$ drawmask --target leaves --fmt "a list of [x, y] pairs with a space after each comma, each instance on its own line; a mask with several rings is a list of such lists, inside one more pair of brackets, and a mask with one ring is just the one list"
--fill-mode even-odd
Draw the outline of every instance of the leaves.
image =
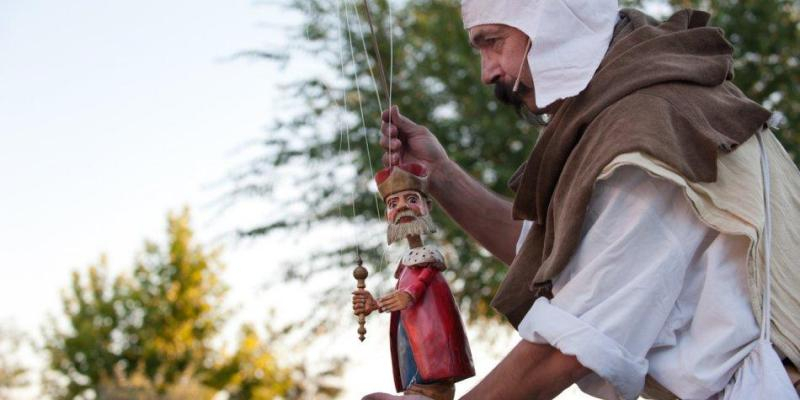
[[[248, 238], [278, 234], [305, 235], [316, 228], [349, 223], [358, 227], [358, 237], [339, 236], [335, 247], [296, 261], [285, 275], [287, 280], [306, 280], [315, 271], [338, 267], [350, 270], [357, 245], [368, 264], [381, 271], [372, 281], [391, 282], [392, 264], [384, 260], [383, 224], [376, 210], [372, 175], [379, 167], [378, 127], [380, 111], [370, 70], [377, 78], [376, 63], [361, 1], [294, 1], [292, 8], [308, 17], [297, 33], [288, 57], [305, 57], [328, 66], [327, 73], [315, 74], [286, 86], [286, 96], [303, 105], [297, 113], [279, 121], [267, 132], [262, 156], [236, 177], [235, 186], [267, 201], [297, 210], [241, 230]], [[491, 89], [481, 84], [479, 56], [469, 47], [460, 17], [460, 2], [452, 0], [409, 1], [389, 12], [386, 1], [369, 1], [375, 21], [382, 59], [393, 60], [392, 98], [404, 113], [436, 134], [450, 155], [466, 171], [494, 191], [510, 197], [505, 182], [531, 151], [538, 131], [495, 100]], [[799, 4], [789, 0], [754, 1], [712, 0], [708, 1], [673, 1], [675, 7], [701, 3], [713, 12], [713, 23], [724, 28], [736, 48], [736, 82], [747, 95], [784, 115], [787, 123], [778, 135], [795, 158], [800, 150], [800, 101], [798, 65], [800, 21]], [[448, 261], [447, 275], [461, 308], [472, 321], [495, 317], [489, 303], [504, 276], [506, 267], [473, 241], [437, 207], [433, 215], [441, 230], [432, 240], [442, 246]], [[666, 1], [625, 1], [625, 5], [670, 7]], [[342, 293], [330, 289], [328, 301], [344, 305]], [[390, 56], [388, 32], [394, 37], [394, 53]]]
[[6, 396], [7, 392], [11, 389], [20, 388], [25, 386], [29, 383], [26, 378], [27, 370], [20, 361], [19, 352], [21, 351], [24, 341], [22, 334], [11, 326], [3, 325], [0, 328], [0, 399], [11, 398]]
[[[147, 242], [130, 275], [122, 274], [111, 280], [105, 257], [82, 274], [74, 271], [71, 287], [62, 295], [67, 326], [61, 329], [55, 322], [45, 329], [45, 347], [51, 370], [48, 386], [53, 397], [67, 399], [92, 397], [122, 399], [210, 399], [221, 390], [227, 391], [231, 398], [286, 398], [308, 386], [309, 382], [297, 382], [289, 375], [303, 369], [302, 365], [287, 367], [271, 354], [278, 342], [261, 338], [253, 328], [245, 326], [239, 348], [233, 355], [227, 356], [213, 345], [226, 319], [227, 310], [221, 308], [226, 290], [219, 276], [223, 266], [219, 259], [219, 250], [208, 250], [195, 243], [187, 208], [182, 213], [169, 215], [166, 246]], [[315, 381], [316, 376], [308, 376], [310, 382]]]

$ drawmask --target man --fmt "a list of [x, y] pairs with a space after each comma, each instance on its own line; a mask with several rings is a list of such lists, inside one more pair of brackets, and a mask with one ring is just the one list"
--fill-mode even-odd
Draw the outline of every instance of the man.
[[[440, 272], [446, 269], [443, 256], [435, 247], [423, 245], [422, 236], [436, 232], [430, 213], [432, 203], [427, 194], [427, 172], [424, 166], [417, 164], [405, 164], [383, 169], [376, 174], [375, 180], [386, 205], [387, 229], [387, 243], [407, 240], [410, 247], [398, 264], [395, 274], [397, 281], [396, 290], [386, 295], [377, 302], [368, 290], [353, 291], [353, 310], [356, 315], [369, 315], [372, 311], [391, 312], [390, 331], [390, 345], [396, 391], [411, 396], [419, 395], [434, 400], [452, 400], [455, 395], [455, 382], [471, 377], [475, 374], [468, 342], [460, 316], [448, 284]], [[397, 397], [377, 392], [364, 398], [377, 400]]]
[[[464, 399], [513, 399], [552, 398], [575, 382], [587, 393], [603, 398], [635, 398], [643, 392], [656, 398], [754, 398], [740, 393], [762, 393], [756, 398], [797, 398], [780, 360], [790, 369], [800, 361], [797, 284], [800, 280], [797, 223], [800, 194], [800, 178], [794, 165], [765, 126], [770, 113], [746, 98], [732, 83], [732, 50], [718, 29], [707, 27], [708, 14], [684, 10], [661, 24], [636, 11], [617, 12], [616, 0], [463, 1], [462, 12], [472, 45], [480, 51], [483, 83], [494, 85], [497, 97], [530, 113], [552, 115], [530, 157], [509, 182], [516, 193], [513, 204], [486, 190], [451, 161], [433, 134], [391, 108], [383, 116], [384, 163], [419, 162], [430, 168], [430, 194], [471, 236], [511, 267], [492, 304], [517, 328], [523, 340]], [[771, 246], [765, 245], [765, 207], [761, 188], [771, 185], [769, 204], [783, 217], [776, 221]], [[772, 295], [766, 290], [766, 248], [772, 249]], [[768, 346], [764, 356], [758, 343], [771, 339], [778, 353]], [[773, 167], [759, 168], [767, 158]], [[759, 328], [759, 319], [772, 322]]]

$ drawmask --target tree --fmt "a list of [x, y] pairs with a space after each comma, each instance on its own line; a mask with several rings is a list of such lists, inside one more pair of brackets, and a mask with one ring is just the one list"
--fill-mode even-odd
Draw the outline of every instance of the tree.
[[0, 400], [10, 398], [10, 391], [27, 385], [26, 375], [27, 371], [19, 359], [18, 354], [22, 347], [23, 343], [23, 336], [16, 330], [9, 326], [0, 326]]
[[[291, 329], [277, 331], [267, 326], [264, 338], [252, 325], [244, 325], [241, 329], [238, 347], [233, 354], [223, 358], [222, 362], [215, 367], [216, 372], [209, 382], [213, 386], [226, 389], [230, 400], [269, 400], [281, 397], [295, 399], [309, 398], [320, 399], [333, 399], [342, 391], [330, 378], [340, 375], [342, 364], [341, 360], [331, 363], [329, 369], [315, 374], [308, 371], [304, 365], [298, 365], [291, 370], [281, 367], [267, 344], [281, 342]], [[263, 385], [264, 380], [276, 383], [270, 386]]]
[[[325, 270], [352, 269], [357, 247], [380, 276], [371, 280], [389, 282], [390, 268], [385, 268], [383, 234], [371, 179], [379, 164], [378, 130], [380, 106], [374, 95], [375, 62], [363, 4], [353, 0], [297, 0], [286, 6], [305, 17], [305, 24], [293, 36], [291, 49], [267, 49], [259, 54], [281, 55], [285, 60], [310, 58], [329, 67], [327, 73], [315, 74], [285, 86], [286, 95], [300, 111], [273, 124], [262, 144], [263, 154], [235, 176], [234, 198], [260, 198], [271, 202], [306, 205], [243, 230], [243, 237], [260, 237], [274, 233], [302, 235], [319, 226], [356, 225], [359, 236], [342, 235], [337, 244], [303, 258], [284, 270], [286, 280], [304, 280]], [[422, 0], [403, 2], [390, 11], [385, 1], [368, 1], [377, 26], [377, 38], [383, 60], [393, 60], [392, 100], [406, 115], [432, 129], [456, 163], [489, 188], [509, 197], [506, 181], [531, 150], [539, 130], [496, 102], [490, 89], [480, 84], [479, 57], [468, 45], [460, 17], [460, 1]], [[750, 96], [785, 115], [787, 123], [779, 136], [794, 155], [800, 147], [796, 133], [800, 127], [800, 93], [794, 90], [800, 84], [797, 69], [800, 40], [800, 5], [790, 0], [748, 1], [716, 0], [702, 2], [715, 15], [714, 22], [725, 28], [736, 49], [737, 84]], [[438, 209], [433, 214], [441, 228], [434, 241], [443, 244], [450, 269], [447, 277], [453, 284], [454, 294], [471, 320], [491, 318], [494, 314], [489, 304], [507, 268], [473, 241]], [[348, 297], [331, 287], [330, 293], [341, 307]], [[666, 1], [627, 1], [628, 5], [654, 4], [669, 5]], [[390, 53], [389, 31], [394, 39], [394, 53]]]
[[[295, 48], [316, 60], [327, 63], [338, 74], [328, 77], [316, 76], [287, 86], [287, 98], [302, 99], [304, 112], [292, 118], [279, 121], [269, 131], [264, 144], [264, 154], [237, 177], [235, 196], [265, 197], [272, 202], [284, 198], [286, 204], [304, 204], [308, 208], [295, 214], [279, 216], [241, 232], [244, 237], [256, 237], [279, 231], [303, 232], [314, 227], [351, 222], [359, 226], [359, 237], [344, 236], [338, 247], [322, 250], [294, 263], [286, 270], [288, 279], [306, 279], [317, 273], [338, 267], [352, 268], [357, 247], [372, 269], [371, 282], [391, 282], [391, 269], [385, 259], [385, 229], [372, 181], [373, 172], [379, 168], [378, 126], [381, 108], [375, 99], [369, 66], [375, 65], [372, 55], [364, 52], [365, 43], [371, 43], [362, 2], [296, 1], [291, 5], [309, 19], [292, 43], [300, 43]], [[496, 191], [510, 195], [504, 181], [525, 158], [536, 137], [536, 128], [524, 122], [512, 111], [500, 106], [489, 89], [477, 84], [480, 68], [476, 54], [470, 47], [459, 16], [459, 1], [425, 1], [406, 2], [402, 8], [393, 10], [393, 31], [398, 39], [392, 57], [389, 50], [387, 16], [389, 11], [385, 1], [370, 1], [378, 26], [378, 40], [384, 60], [393, 60], [395, 71], [392, 84], [392, 98], [401, 110], [436, 133], [452, 158], [478, 179]], [[454, 294], [473, 319], [491, 314], [489, 303], [504, 274], [505, 267], [470, 239], [439, 209], [434, 208], [434, 218], [441, 229], [434, 240], [443, 243], [449, 266], [448, 279], [454, 282]], [[275, 177], [290, 177], [288, 185]], [[285, 199], [286, 192], [295, 193], [296, 197]], [[360, 118], [362, 106], [365, 119]]]
[[70, 290], [62, 295], [67, 326], [61, 329], [55, 319], [46, 330], [45, 348], [52, 373], [48, 375], [50, 394], [57, 398], [156, 399], [210, 399], [223, 389], [237, 398], [301, 398], [289, 396], [306, 384], [294, 381], [291, 375], [299, 366], [285, 367], [271, 353], [276, 342], [263, 343], [252, 328], [246, 328], [239, 349], [230, 357], [212, 346], [224, 322], [225, 310], [220, 308], [226, 289], [219, 276], [223, 266], [219, 259], [219, 250], [208, 251], [194, 242], [187, 209], [180, 214], [168, 216], [168, 243], [163, 247], [148, 241], [131, 274], [121, 274], [111, 280], [104, 257], [85, 273], [73, 272]]
[[768, 1], [746, 0], [700, 0], [684, 1], [671, 0], [675, 6], [691, 6], [712, 11], [712, 25], [723, 28], [735, 49], [735, 73], [734, 82], [751, 98], [779, 114], [783, 120], [783, 124], [776, 133], [797, 164], [800, 159], [800, 93], [796, 90], [800, 84], [800, 3], [795, 0], [772, 0]]

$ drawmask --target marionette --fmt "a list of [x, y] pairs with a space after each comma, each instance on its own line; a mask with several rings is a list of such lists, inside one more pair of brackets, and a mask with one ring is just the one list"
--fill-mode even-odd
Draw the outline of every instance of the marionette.
[[[406, 239], [410, 246], [397, 265], [394, 276], [397, 280], [395, 290], [377, 300], [364, 287], [363, 278], [359, 280], [358, 290], [353, 293], [353, 309], [361, 324], [359, 332], [363, 341], [363, 318], [375, 311], [390, 313], [390, 343], [395, 389], [406, 396], [419, 395], [436, 400], [453, 400], [455, 393], [455, 382], [474, 376], [474, 369], [468, 342], [460, 315], [452, 294], [442, 273], [446, 268], [443, 256], [435, 246], [423, 245], [422, 236], [434, 232], [435, 228], [430, 213], [432, 202], [426, 193], [427, 175], [425, 167], [419, 164], [404, 164], [383, 169], [376, 174], [378, 189], [386, 205], [386, 217], [388, 222], [387, 239], [389, 244]], [[389, 399], [400, 397], [384, 394], [372, 394], [364, 399]]]

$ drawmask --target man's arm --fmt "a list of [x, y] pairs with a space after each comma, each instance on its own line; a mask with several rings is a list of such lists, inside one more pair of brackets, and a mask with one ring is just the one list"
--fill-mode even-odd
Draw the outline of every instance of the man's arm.
[[521, 221], [512, 220], [512, 203], [489, 190], [475, 179], [470, 176], [453, 161], [448, 159], [432, 172], [430, 179], [430, 191], [433, 196], [451, 218], [457, 222], [466, 232], [494, 255], [506, 264], [511, 264], [515, 256], [515, 247], [522, 225]]
[[511, 217], [511, 202], [490, 191], [460, 168], [456, 163], [449, 159], [444, 149], [433, 134], [426, 128], [401, 115], [396, 106], [391, 108], [391, 124], [389, 110], [383, 113], [381, 145], [384, 149], [383, 161], [384, 165], [396, 165], [402, 162], [424, 164], [430, 171], [430, 193], [451, 217], [470, 235], [495, 256], [507, 264], [511, 263], [515, 255], [515, 246], [522, 224]]
[[516, 400], [551, 399], [588, 374], [590, 370], [582, 366], [574, 356], [565, 355], [555, 348], [549, 345], [537, 344], [522, 340], [515, 347], [481, 382], [464, 396], [460, 400], [496, 399]]

